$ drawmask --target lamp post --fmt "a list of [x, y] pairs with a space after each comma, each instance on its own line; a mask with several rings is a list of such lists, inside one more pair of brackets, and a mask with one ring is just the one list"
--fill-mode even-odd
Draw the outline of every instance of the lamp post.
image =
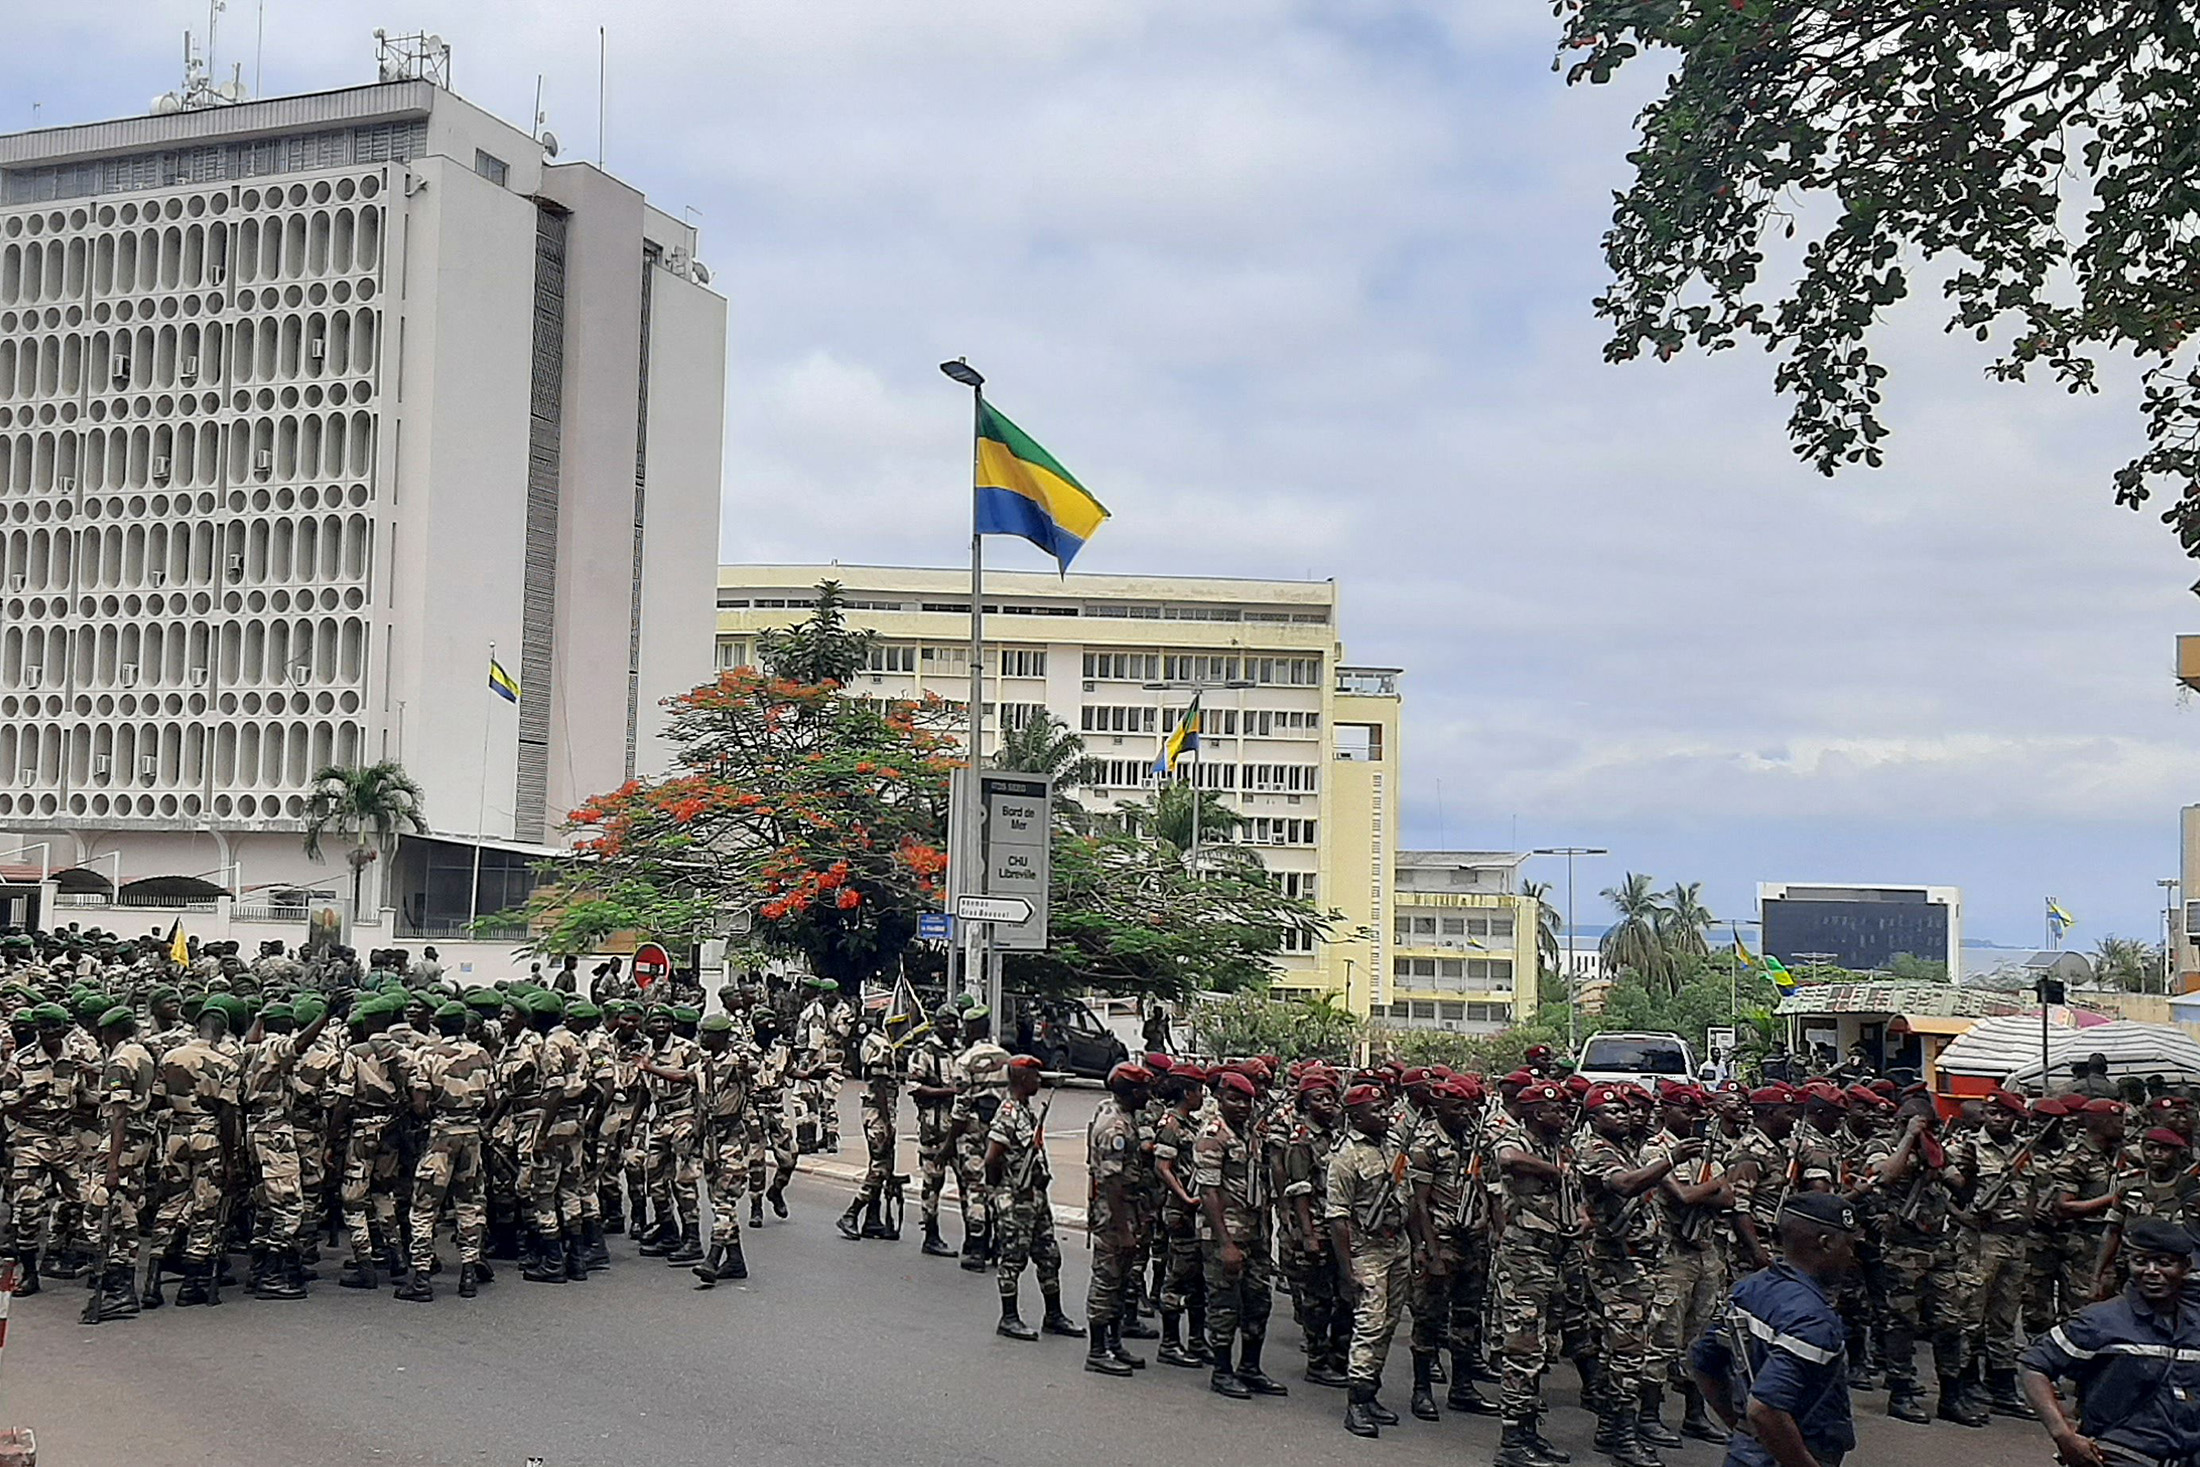
[[1575, 858], [1585, 856], [1601, 856], [1609, 854], [1608, 849], [1574, 846], [1537, 848], [1531, 854], [1565, 856], [1567, 864], [1567, 894], [1566, 927], [1564, 950], [1568, 1000], [1568, 1046], [1569, 1058], [1574, 1054], [1577, 1043], [1578, 1015], [1578, 970], [1574, 954], [1574, 916]]
[[2162, 969], [2162, 992], [2166, 995], [2174, 990], [2176, 934], [2176, 918], [2181, 880], [2177, 878], [2158, 878], [2157, 885], [2164, 890], [2164, 935]]
[[[950, 888], [959, 894], [982, 892], [983, 882], [976, 870], [979, 848], [978, 830], [981, 808], [977, 774], [981, 766], [984, 719], [982, 706], [983, 676], [982, 536], [977, 532], [973, 486], [971, 553], [968, 724], [968, 770], [963, 799], [951, 817], [960, 824], [961, 835], [949, 847], [972, 868], [954, 875]], [[985, 950], [990, 947], [991, 927], [959, 924], [963, 947], [963, 989], [988, 994]], [[962, 358], [938, 364], [944, 376], [973, 391], [973, 460], [972, 485], [976, 485], [976, 442], [983, 415], [983, 376]], [[971, 982], [972, 955], [976, 954], [979, 969], [977, 985]], [[971, 934], [982, 931], [984, 946]]]

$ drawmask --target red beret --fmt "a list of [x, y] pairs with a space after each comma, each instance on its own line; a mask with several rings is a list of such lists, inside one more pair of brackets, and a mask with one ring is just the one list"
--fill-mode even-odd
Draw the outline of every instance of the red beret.
[[2164, 1112], [2172, 1111], [2187, 1103], [2178, 1097], [2169, 1095], [2165, 1095], [2156, 1098], [2150, 1104], [2151, 1109]]
[[1110, 1084], [1119, 1083], [1133, 1085], [1144, 1085], [1151, 1084], [1154, 1078], [1153, 1073], [1142, 1065], [1126, 1062], [1115, 1065], [1109, 1072], [1108, 1079]]
[[1463, 1098], [1473, 1101], [1483, 1100], [1486, 1092], [1480, 1077], [1472, 1075], [1455, 1075], [1448, 1083], [1457, 1089]]
[[1565, 1100], [1565, 1094], [1559, 1087], [1548, 1082], [1534, 1082], [1522, 1089], [1518, 1098], [1521, 1103], [1530, 1104]]
[[1231, 1069], [1256, 1081], [1265, 1081], [1270, 1078], [1272, 1071], [1265, 1061], [1256, 1056], [1232, 1062]]
[[1320, 1090], [1336, 1091], [1339, 1087], [1339, 1081], [1335, 1073], [1322, 1069], [1309, 1069], [1298, 1078], [1297, 1091], [1301, 1095]]
[[1176, 1066], [1176, 1062], [1168, 1054], [1157, 1052], [1149, 1052], [1143, 1058], [1143, 1063], [1147, 1069], [1157, 1074], [1171, 1072]]
[[1251, 1099], [1257, 1094], [1257, 1087], [1243, 1074], [1234, 1070], [1226, 1070], [1215, 1077], [1214, 1085], [1218, 1092], [1230, 1091]]
[[1891, 1098], [1898, 1093], [1898, 1087], [1895, 1082], [1889, 1079], [1881, 1078], [1867, 1082], [1867, 1087], [1884, 1098]]
[[1525, 1069], [1517, 1069], [1501, 1078], [1497, 1083], [1504, 1085], [1526, 1086], [1535, 1083], [1535, 1076]]
[[1553, 1051], [1548, 1045], [1537, 1044], [1531, 1046], [1525, 1051], [1524, 1058], [1530, 1061], [1537, 1061], [1546, 1060], [1552, 1057]]
[[1586, 1093], [1590, 1087], [1590, 1082], [1584, 1077], [1578, 1074], [1566, 1076], [1562, 1087], [1571, 1094], [1577, 1097]]
[[1431, 1075], [1438, 1079], [1452, 1079], [1455, 1073], [1448, 1065], [1438, 1064], [1430, 1067]]
[[1882, 1109], [1888, 1108], [1890, 1103], [1876, 1091], [1865, 1085], [1859, 1084], [1849, 1088], [1847, 1093], [1853, 1103], [1869, 1108]]
[[1348, 1107], [1385, 1103], [1388, 1094], [1381, 1088], [1373, 1085], [1362, 1084], [1351, 1087], [1343, 1096], [1343, 1103]]
[[2034, 1115], [2055, 1119], [2065, 1118], [2071, 1114], [2070, 1098], [2062, 1096], [2045, 1096], [2031, 1104], [2030, 1109]]
[[1774, 1082], [1750, 1091], [1748, 1097], [1750, 1104], [1768, 1106], [1791, 1105], [1796, 1102], [1796, 1095], [1793, 1089], [1783, 1082]]
[[2147, 1130], [2142, 1137], [2143, 1141], [2165, 1144], [2181, 1149], [2189, 1147], [2190, 1143], [2183, 1135], [2167, 1127], [2154, 1127]]
[[1810, 1081], [1804, 1088], [1802, 1094], [1806, 1099], [1837, 1106], [1845, 1106], [1847, 1102], [1846, 1093], [1837, 1085], [1823, 1079]]
[[1610, 1105], [1624, 1105], [1628, 1098], [1618, 1086], [1602, 1084], [1589, 1087], [1581, 1097], [1581, 1103], [1585, 1109], [1600, 1109]]
[[1172, 1077], [1182, 1081], [1203, 1085], [1210, 1083], [1211, 1075], [1207, 1069], [1195, 1063], [1182, 1062], [1175, 1065], [1170, 1072]]
[[1009, 1069], [1039, 1071], [1043, 1069], [1042, 1061], [1038, 1057], [1020, 1054], [1012, 1057], [1009, 1063]]
[[2091, 1114], [2122, 1114], [2125, 1108], [2122, 1102], [2104, 1097], [2096, 1097], [2086, 1101], [2081, 1108], [2083, 1112]]
[[1989, 1103], [2019, 1116], [2027, 1115], [2028, 1107], [2026, 1101], [2020, 1096], [2006, 1090], [1997, 1090], [1988, 1097]]
[[1470, 1101], [1479, 1099], [1481, 1094], [1478, 1086], [1471, 1086], [1464, 1080], [1454, 1077], [1440, 1081], [1433, 1089], [1432, 1094], [1438, 1097], [1460, 1101]]
[[1264, 1054], [1258, 1057], [1264, 1066], [1272, 1073], [1281, 1065], [1281, 1058], [1274, 1054]]
[[1428, 1083], [1431, 1078], [1431, 1073], [1426, 1067], [1414, 1067], [1404, 1071], [1400, 1078], [1401, 1083], [1406, 1086], [1423, 1085]]

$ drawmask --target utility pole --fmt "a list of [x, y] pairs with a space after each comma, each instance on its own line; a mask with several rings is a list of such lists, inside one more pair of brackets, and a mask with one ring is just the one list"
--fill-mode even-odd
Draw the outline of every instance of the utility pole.
[[1578, 1041], [1579, 985], [1578, 966], [1575, 960], [1574, 937], [1575, 858], [1585, 856], [1601, 856], [1609, 854], [1608, 849], [1574, 846], [1538, 848], [1531, 854], [1564, 856], [1567, 863], [1567, 889], [1566, 930], [1564, 948], [1568, 1001], [1568, 1052], [1570, 1058], [1576, 1053]]

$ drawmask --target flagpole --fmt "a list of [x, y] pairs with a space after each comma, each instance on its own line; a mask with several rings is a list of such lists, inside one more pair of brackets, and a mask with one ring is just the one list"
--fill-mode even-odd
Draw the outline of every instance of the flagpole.
[[[469, 905], [469, 917], [478, 917], [481, 861], [481, 841], [486, 837], [485, 810], [487, 774], [490, 738], [490, 726], [494, 709], [484, 704], [483, 726], [479, 778], [477, 789], [477, 814], [473, 866]], [[494, 640], [489, 642], [489, 657], [491, 669], [496, 666]]]
[[[968, 717], [968, 770], [962, 805], [952, 817], [962, 822], [963, 839], [950, 841], [951, 849], [967, 858], [973, 868], [950, 881], [951, 889], [961, 894], [983, 894], [985, 882], [978, 866], [982, 859], [979, 825], [983, 805], [978, 784], [983, 738], [983, 538], [977, 527], [975, 498], [978, 473], [978, 448], [984, 419], [983, 377], [963, 359], [941, 364], [941, 370], [953, 380], [973, 390], [971, 501], [970, 627]], [[990, 988], [984, 951], [958, 931], [964, 955], [963, 989], [984, 992], [990, 1008], [998, 1005], [998, 996]], [[970, 969], [974, 953], [980, 966], [974, 986]]]

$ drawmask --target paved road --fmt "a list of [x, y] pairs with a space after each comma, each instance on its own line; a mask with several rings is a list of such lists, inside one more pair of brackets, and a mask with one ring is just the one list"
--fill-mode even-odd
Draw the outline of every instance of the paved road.
[[[995, 1337], [992, 1281], [918, 1254], [913, 1231], [899, 1244], [845, 1242], [830, 1230], [846, 1188], [808, 1175], [790, 1189], [794, 1218], [748, 1235], [753, 1280], [700, 1293], [689, 1274], [637, 1256], [614, 1239], [615, 1266], [583, 1285], [527, 1285], [511, 1270], [477, 1300], [414, 1305], [322, 1284], [306, 1303], [264, 1304], [231, 1292], [224, 1304], [89, 1329], [74, 1322], [81, 1295], [66, 1287], [15, 1303], [0, 1369], [0, 1423], [35, 1427], [46, 1467], [347, 1467], [360, 1463], [572, 1467], [786, 1467], [988, 1467], [988, 1463], [1241, 1462], [1258, 1453], [1282, 1464], [1356, 1458], [1417, 1467], [1489, 1461], [1496, 1429], [1479, 1418], [1405, 1424], [1364, 1445], [1342, 1433], [1341, 1394], [1298, 1382], [1297, 1332], [1280, 1304], [1270, 1361], [1293, 1388], [1287, 1401], [1234, 1403], [1210, 1395], [1203, 1373], [1154, 1367], [1127, 1382], [1083, 1374], [1079, 1341], [1020, 1344]], [[2012, 1467], [2051, 1461], [2045, 1439], [2031, 1425], [1999, 1421], [1987, 1431], [1907, 1426], [1877, 1415], [1884, 1397], [1865, 1396], [1859, 1467], [1937, 1467], [1957, 1456]], [[1554, 1375], [1551, 1435], [1589, 1465], [1590, 1418], [1572, 1406], [1571, 1371]], [[1071, 1308], [1080, 1316], [1087, 1261], [1081, 1237], [1064, 1237]], [[1665, 1455], [1675, 1467], [1715, 1467], [1717, 1454], [1696, 1444]], [[1405, 1363], [1401, 1349], [1386, 1398], [1403, 1407]]]

